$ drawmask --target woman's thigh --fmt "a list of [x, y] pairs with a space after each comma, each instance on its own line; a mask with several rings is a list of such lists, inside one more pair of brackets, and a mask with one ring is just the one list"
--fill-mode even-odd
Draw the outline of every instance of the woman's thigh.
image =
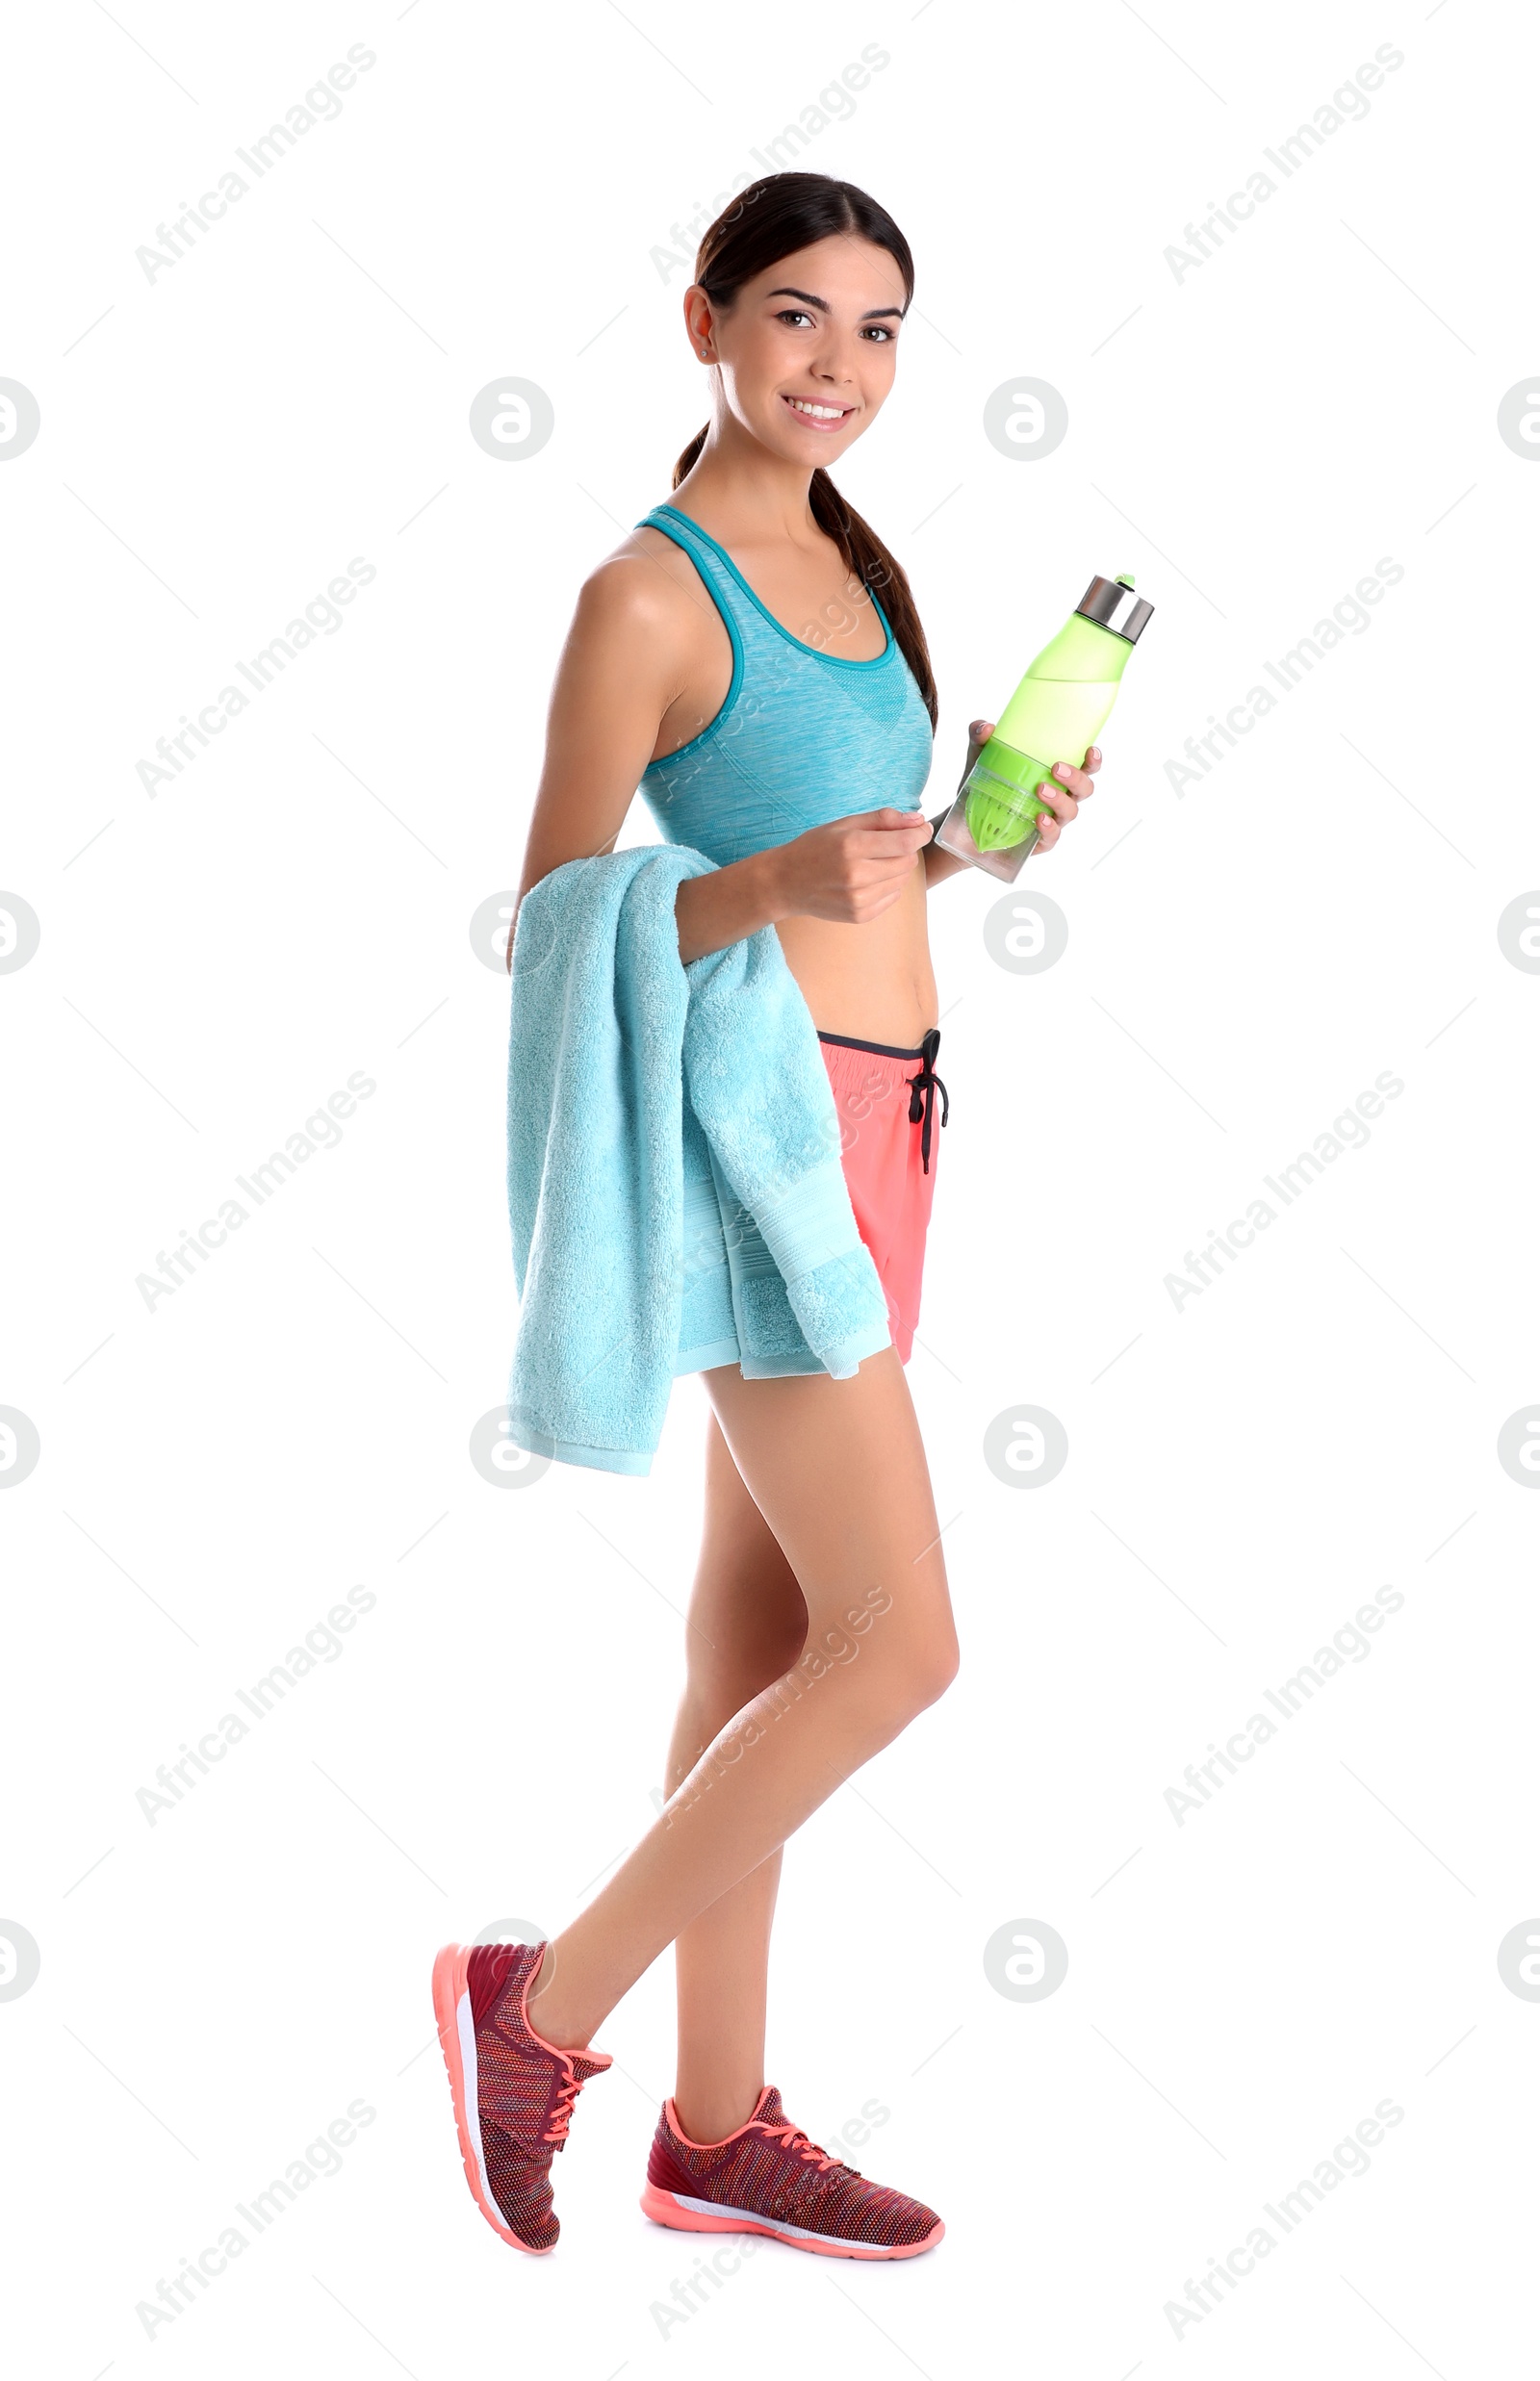
[[895, 1348], [889, 1347], [863, 1361], [853, 1378], [837, 1382], [826, 1373], [747, 1381], [735, 1365], [714, 1369], [702, 1375], [736, 1469], [796, 1577], [808, 1608], [809, 1644], [826, 1628], [850, 1626], [849, 1613], [880, 1612], [885, 1618], [869, 1636], [874, 1656], [880, 1642], [910, 1665], [935, 1671], [937, 1692], [956, 1668], [956, 1641], [937, 1516], [925, 1453], [906, 1377]]

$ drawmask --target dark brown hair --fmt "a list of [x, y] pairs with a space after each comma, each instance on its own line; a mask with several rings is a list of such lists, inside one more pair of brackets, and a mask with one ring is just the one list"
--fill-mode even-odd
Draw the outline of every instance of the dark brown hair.
[[[888, 251], [900, 269], [908, 303], [913, 294], [913, 260], [907, 240], [887, 213], [860, 188], [815, 172], [783, 172], [767, 176], [747, 187], [705, 231], [697, 254], [695, 279], [715, 306], [727, 311], [742, 286], [796, 251], [831, 236], [855, 234]], [[837, 546], [849, 570], [868, 590], [881, 590], [884, 607], [936, 728], [938, 704], [928, 647], [906, 573], [864, 520], [843, 499], [825, 469], [816, 468], [810, 476], [809, 504], [815, 523]], [[697, 461], [708, 435], [708, 423], [686, 446], [674, 467], [672, 485], [676, 489]]]

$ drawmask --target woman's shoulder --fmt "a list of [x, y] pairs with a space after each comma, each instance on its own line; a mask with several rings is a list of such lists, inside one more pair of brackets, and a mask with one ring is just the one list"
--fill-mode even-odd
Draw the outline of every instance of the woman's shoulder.
[[688, 554], [657, 528], [643, 525], [633, 529], [588, 573], [578, 592], [578, 616], [592, 627], [640, 638], [660, 632], [673, 636], [693, 631], [701, 622], [703, 591], [698, 574]]

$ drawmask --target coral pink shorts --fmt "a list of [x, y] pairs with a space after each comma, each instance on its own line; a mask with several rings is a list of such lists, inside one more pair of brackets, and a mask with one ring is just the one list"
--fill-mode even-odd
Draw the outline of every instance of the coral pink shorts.
[[940, 1030], [933, 1027], [917, 1048], [906, 1049], [822, 1032], [818, 1033], [840, 1123], [843, 1168], [860, 1234], [872, 1255], [887, 1303], [892, 1339], [903, 1363], [910, 1361], [920, 1304], [925, 1240], [932, 1208], [939, 1135], [932, 1130], [936, 1092], [941, 1096], [940, 1124], [946, 1124], [949, 1105], [945, 1087], [933, 1072]]

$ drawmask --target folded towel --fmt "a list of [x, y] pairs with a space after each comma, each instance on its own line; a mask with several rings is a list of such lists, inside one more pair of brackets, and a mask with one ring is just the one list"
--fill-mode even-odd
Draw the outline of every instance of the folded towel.
[[812, 1020], [771, 926], [683, 966], [679, 956], [675, 898], [680, 882], [715, 866], [690, 846], [646, 845], [564, 864], [523, 896], [515, 934], [508, 1084], [508, 1192], [520, 1313], [509, 1388], [510, 1436], [516, 1445], [571, 1463], [634, 1474], [651, 1470], [675, 1376], [734, 1361], [748, 1378], [823, 1371], [842, 1379], [890, 1340], [886, 1299], [855, 1221], [840, 1162], [838, 1118]]

